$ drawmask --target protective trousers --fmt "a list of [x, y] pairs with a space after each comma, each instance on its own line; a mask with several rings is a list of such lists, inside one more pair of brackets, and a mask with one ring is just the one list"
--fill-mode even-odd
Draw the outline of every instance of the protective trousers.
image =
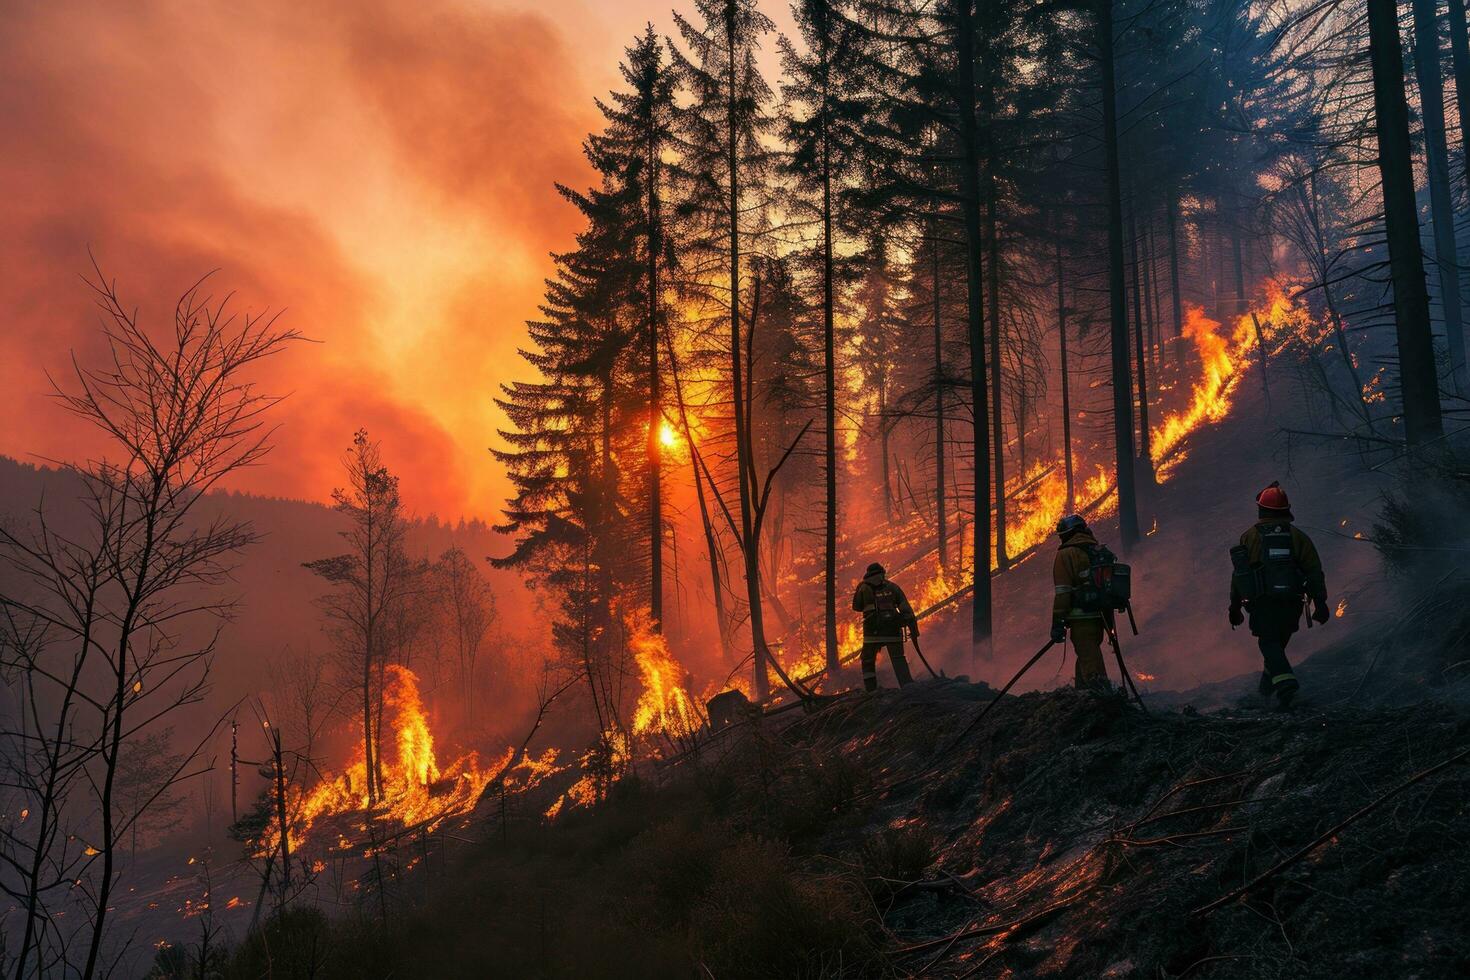
[[1101, 618], [1081, 618], [1070, 620], [1068, 624], [1075, 655], [1075, 687], [1080, 688], [1089, 688], [1107, 680], [1101, 647], [1105, 632], [1104, 623]]
[[876, 672], [876, 660], [879, 650], [887, 648], [893, 671], [900, 687], [911, 683], [912, 679], [903, 649], [902, 640], [886, 640], [884, 641], [865, 641], [861, 656], [861, 664], [865, 691], [875, 691], [878, 687]]
[[1299, 601], [1287, 602], [1271, 602], [1263, 600], [1256, 600], [1250, 604], [1250, 630], [1257, 639], [1264, 663], [1265, 673], [1274, 689], [1279, 690], [1285, 685], [1296, 686], [1298, 682], [1287, 659], [1285, 651], [1291, 637], [1297, 631], [1303, 608]]

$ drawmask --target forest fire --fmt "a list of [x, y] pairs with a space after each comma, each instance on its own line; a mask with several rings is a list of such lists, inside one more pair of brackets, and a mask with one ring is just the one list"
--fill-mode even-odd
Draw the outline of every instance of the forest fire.
[[1168, 413], [1151, 434], [1150, 444], [1158, 481], [1167, 481], [1178, 458], [1177, 451], [1188, 435], [1207, 422], [1218, 421], [1229, 412], [1232, 396], [1248, 363], [1245, 358], [1255, 346], [1256, 336], [1249, 315], [1240, 317], [1232, 334], [1227, 337], [1220, 334], [1221, 324], [1207, 316], [1201, 308], [1191, 306], [1187, 312], [1183, 333], [1194, 343], [1201, 365], [1201, 376], [1193, 386], [1190, 402], [1185, 408]]
[[[1151, 428], [1151, 448], [1158, 482], [1167, 482], [1175, 467], [1186, 458], [1185, 443], [1201, 427], [1218, 422], [1229, 414], [1238, 385], [1252, 366], [1263, 340], [1272, 348], [1264, 334], [1298, 336], [1311, 329], [1313, 322], [1307, 309], [1292, 298], [1289, 282], [1269, 278], [1262, 286], [1263, 297], [1253, 309], [1237, 318], [1235, 328], [1226, 335], [1220, 322], [1208, 317], [1199, 306], [1188, 307], [1183, 333], [1196, 347], [1200, 367], [1186, 406], [1167, 411], [1159, 424]], [[1037, 462], [1012, 482], [1007, 507], [1007, 546], [1012, 556], [1024, 556], [1047, 541], [1068, 506], [1063, 460], [1055, 458]], [[1096, 463], [1092, 476], [1078, 479], [1072, 504], [1093, 520], [1116, 512], [1115, 482], [1109, 468]], [[970, 583], [967, 576], [957, 583], [955, 574], [936, 565], [916, 591], [915, 607], [921, 610], [941, 605]], [[1181, 385], [1159, 386], [1162, 391]]]
[[1189, 435], [1205, 424], [1219, 421], [1229, 413], [1235, 391], [1264, 342], [1271, 349], [1265, 334], [1300, 334], [1310, 329], [1312, 322], [1307, 308], [1294, 302], [1290, 293], [1290, 282], [1269, 278], [1264, 284], [1264, 300], [1259, 306], [1239, 316], [1228, 335], [1222, 333], [1222, 323], [1207, 316], [1197, 305], [1188, 307], [1182, 333], [1194, 343], [1201, 367], [1201, 377], [1194, 383], [1188, 406], [1168, 413], [1152, 431], [1150, 445], [1158, 481], [1165, 482], [1171, 476], [1174, 466], [1182, 460], [1181, 445]]
[[[437, 761], [432, 733], [422, 704], [416, 675], [405, 666], [389, 664], [384, 694], [386, 730], [391, 731], [396, 753], [394, 761], [383, 766], [381, 799], [373, 806], [366, 793], [367, 772], [359, 750], [359, 759], [336, 777], [319, 783], [290, 807], [293, 813], [291, 840], [293, 850], [302, 846], [314, 825], [328, 818], [351, 813], [371, 813], [377, 820], [405, 825], [432, 824], [471, 808], [486, 785], [513, 759], [510, 748], [492, 765], [482, 768], [477, 752], [470, 751], [442, 769]], [[546, 764], [553, 760], [541, 759], [531, 765]]]
[[634, 710], [633, 731], [635, 735], [663, 734], [676, 738], [690, 735], [703, 724], [703, 720], [685, 685], [686, 672], [669, 651], [665, 638], [653, 630], [647, 610], [624, 611], [623, 621], [628, 645], [634, 657], [643, 686], [643, 691]]

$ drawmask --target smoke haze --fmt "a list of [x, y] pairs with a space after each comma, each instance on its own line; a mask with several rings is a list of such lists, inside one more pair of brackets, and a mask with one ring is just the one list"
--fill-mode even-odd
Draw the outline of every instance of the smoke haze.
[[48, 399], [45, 371], [64, 374], [71, 349], [86, 358], [99, 339], [81, 275], [90, 271], [89, 250], [148, 324], [166, 328], [174, 299], [200, 275], [218, 268], [208, 287], [217, 297], [234, 290], [237, 311], [284, 310], [285, 323], [321, 343], [297, 348], [270, 366], [266, 389], [292, 395], [291, 412], [269, 464], [241, 475], [235, 489], [321, 500], [338, 478], [338, 457], [360, 425], [382, 441], [410, 505], [421, 512], [493, 516], [506, 488], [486, 449], [501, 421], [491, 401], [535, 309], [551, 249], [565, 246], [577, 224], [549, 182], [587, 180], [579, 145], [595, 111], [563, 37], [546, 15], [443, 0], [412, 5], [341, 1], [306, 4], [269, 2], [231, 9], [179, 3], [110, 4], [73, 2], [16, 6], [0, 39], [0, 106], [11, 136], [0, 170], [9, 205], [0, 217], [4, 254], [0, 285], [10, 356], [0, 363], [0, 452], [23, 458], [82, 456], [99, 448]]

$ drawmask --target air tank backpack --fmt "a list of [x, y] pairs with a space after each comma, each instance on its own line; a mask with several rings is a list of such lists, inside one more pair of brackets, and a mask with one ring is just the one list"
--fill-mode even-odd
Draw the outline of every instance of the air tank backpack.
[[1289, 524], [1281, 523], [1261, 527], [1262, 561], [1259, 569], [1260, 583], [1260, 598], [1284, 600], [1299, 600], [1305, 592], [1305, 578], [1293, 555], [1291, 528]]
[[1250, 563], [1248, 549], [1243, 545], [1232, 546], [1230, 553], [1233, 567], [1232, 584], [1235, 594], [1247, 602], [1262, 599], [1299, 600], [1305, 592], [1304, 576], [1293, 555], [1291, 527], [1288, 523], [1260, 526], [1262, 559], [1259, 565], [1254, 566]]
[[1250, 564], [1248, 549], [1243, 545], [1236, 545], [1229, 550], [1232, 563], [1232, 592], [1241, 599], [1248, 602], [1260, 598], [1261, 580], [1257, 569]]
[[874, 589], [875, 621], [873, 625], [886, 632], [891, 631], [896, 632], [901, 626], [901, 615], [897, 595], [894, 589], [886, 583]]
[[1123, 611], [1127, 609], [1131, 600], [1131, 566], [1118, 561], [1113, 553], [1104, 546], [1088, 546], [1089, 565], [1085, 573], [1086, 578], [1074, 591], [1074, 601], [1077, 607], [1085, 612]]

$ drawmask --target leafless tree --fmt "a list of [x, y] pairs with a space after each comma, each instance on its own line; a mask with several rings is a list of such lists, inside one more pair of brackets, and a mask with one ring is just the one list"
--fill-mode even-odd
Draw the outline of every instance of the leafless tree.
[[316, 740], [330, 720], [340, 698], [334, 698], [326, 674], [326, 661], [308, 648], [300, 653], [288, 651], [270, 667], [270, 685], [277, 724], [286, 730], [286, 737], [309, 764], [314, 766]]
[[124, 747], [117, 777], [117, 793], [120, 809], [130, 824], [128, 847], [129, 861], [134, 860], [140, 844], [146, 848], [156, 843], [162, 836], [182, 823], [185, 798], [174, 777], [180, 766], [180, 757], [172, 751], [173, 727], [143, 734], [129, 741]]
[[[268, 452], [272, 431], [266, 415], [279, 399], [260, 392], [247, 375], [298, 337], [269, 315], [235, 314], [229, 300], [209, 297], [200, 279], [176, 302], [170, 331], [150, 331], [96, 266], [89, 284], [101, 311], [102, 359], [94, 368], [74, 354], [68, 377], [52, 380], [56, 398], [65, 409], [101, 433], [108, 447], [97, 459], [60, 464], [76, 480], [77, 497], [66, 510], [42, 500], [27, 526], [0, 526], [0, 567], [6, 573], [0, 648], [5, 680], [22, 707], [16, 721], [0, 735], [9, 812], [23, 816], [0, 834], [0, 884], [25, 913], [14, 955], [14, 976], [98, 975], [119, 873], [119, 846], [159, 800], [195, 770], [208, 731], [153, 780], [156, 790], [125, 801], [122, 769], [132, 748], [183, 706], [198, 702], [206, 690], [215, 637], [233, 605], [220, 591], [240, 552], [257, 538], [249, 523], [205, 513], [199, 502], [232, 473], [256, 463]], [[50, 908], [62, 902], [82, 902], [84, 926], [63, 934]]]
[[360, 687], [361, 724], [369, 804], [376, 804], [382, 793], [382, 776], [377, 741], [382, 695], [382, 673], [389, 651], [390, 616], [410, 588], [411, 565], [403, 549], [405, 524], [397, 479], [383, 463], [379, 444], [370, 440], [366, 430], [359, 430], [343, 460], [349, 486], [332, 491], [336, 510], [350, 521], [348, 528], [341, 533], [350, 551], [304, 564], [336, 588], [320, 600], [330, 623], [329, 628]]
[[480, 648], [496, 616], [495, 597], [482, 573], [462, 549], [455, 547], [445, 551], [432, 568], [435, 601], [440, 605], [456, 657], [457, 677], [463, 702], [466, 722], [473, 727], [476, 719], [475, 713], [478, 678], [476, 667]]

